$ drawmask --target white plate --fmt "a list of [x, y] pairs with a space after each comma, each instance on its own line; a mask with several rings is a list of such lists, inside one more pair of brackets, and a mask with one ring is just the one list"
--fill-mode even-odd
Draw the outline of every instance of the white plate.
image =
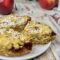
[[29, 53], [23, 56], [17, 57], [10, 57], [0, 56], [0, 59], [4, 59], [13, 60], [25, 60], [33, 58], [38, 56], [45, 52], [50, 46], [51, 44], [51, 42], [45, 45], [37, 45], [33, 47], [31, 53]]

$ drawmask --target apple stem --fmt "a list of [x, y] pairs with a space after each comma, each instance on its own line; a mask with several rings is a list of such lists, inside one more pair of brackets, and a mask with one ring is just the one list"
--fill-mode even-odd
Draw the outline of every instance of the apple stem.
[[16, 4], [15, 5], [15, 10], [17, 11], [18, 10]]

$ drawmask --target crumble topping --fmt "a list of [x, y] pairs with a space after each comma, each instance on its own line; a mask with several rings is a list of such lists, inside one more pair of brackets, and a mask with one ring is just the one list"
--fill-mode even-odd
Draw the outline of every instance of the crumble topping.
[[17, 26], [21, 27], [20, 28], [21, 30], [23, 26], [23, 29], [27, 23], [30, 19], [30, 17], [26, 16], [20, 16], [22, 17], [13, 15], [7, 15], [9, 16], [1, 17], [0, 20], [0, 28], [7, 28], [14, 27], [15, 28]]

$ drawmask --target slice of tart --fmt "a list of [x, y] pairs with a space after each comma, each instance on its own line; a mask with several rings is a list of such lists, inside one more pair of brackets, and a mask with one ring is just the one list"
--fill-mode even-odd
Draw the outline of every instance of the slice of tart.
[[0, 29], [1, 33], [0, 31], [0, 55], [7, 56], [19, 56], [24, 55], [30, 52], [31, 52], [32, 48], [32, 42], [29, 40], [24, 41], [20, 40], [20, 32], [16, 31], [15, 31], [12, 29]]
[[[25, 32], [31, 36], [32, 43], [35, 44], [45, 44], [51, 41], [55, 38], [55, 34], [56, 35], [50, 27], [46, 24], [41, 23], [33, 21], [30, 21], [26, 26], [24, 30]], [[27, 35], [27, 37], [28, 37], [28, 36]]]

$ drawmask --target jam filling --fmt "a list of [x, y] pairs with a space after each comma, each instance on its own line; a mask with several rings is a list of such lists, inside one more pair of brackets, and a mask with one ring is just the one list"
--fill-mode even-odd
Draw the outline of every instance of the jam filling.
[[56, 35], [56, 33], [52, 32], [51, 34], [52, 36]]
[[26, 48], [27, 50], [31, 50], [32, 48], [32, 43], [30, 41], [29, 43], [25, 43], [23, 47], [22, 48], [16, 49], [13, 47], [8, 51], [17, 52], [24, 50], [22, 49]]

